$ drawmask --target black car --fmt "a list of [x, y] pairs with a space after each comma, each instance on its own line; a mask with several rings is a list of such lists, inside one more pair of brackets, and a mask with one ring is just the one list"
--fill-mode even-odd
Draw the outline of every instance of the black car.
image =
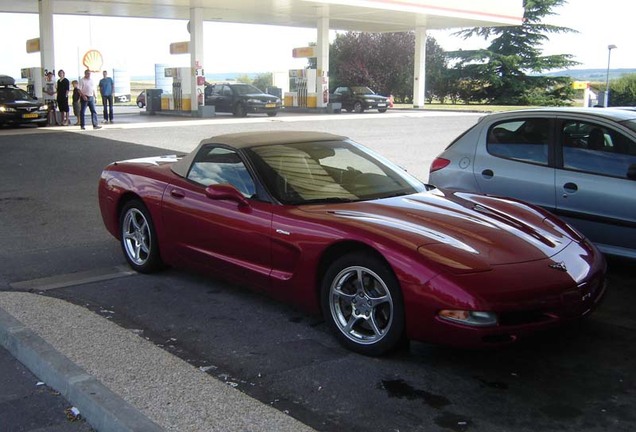
[[205, 86], [205, 104], [215, 106], [215, 112], [228, 112], [233, 114], [238, 117], [244, 117], [249, 113], [265, 113], [269, 116], [276, 116], [281, 107], [281, 99], [275, 96], [264, 93], [260, 90], [252, 85], [240, 83], [225, 83]]
[[15, 81], [12, 77], [4, 75], [0, 75], [0, 125], [17, 125], [21, 124], [34, 123], [40, 126], [46, 126], [48, 121], [47, 118], [48, 106], [40, 102], [26, 92], [15, 85]]
[[330, 97], [330, 102], [337, 102], [341, 103], [342, 109], [346, 109], [349, 112], [353, 111], [357, 113], [361, 113], [369, 109], [376, 109], [381, 113], [386, 112], [390, 103], [389, 98], [377, 94], [372, 90], [364, 86], [338, 86]]

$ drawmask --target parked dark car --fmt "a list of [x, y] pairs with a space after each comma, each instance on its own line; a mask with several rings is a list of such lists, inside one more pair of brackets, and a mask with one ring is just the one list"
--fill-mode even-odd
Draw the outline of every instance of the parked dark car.
[[380, 355], [400, 345], [404, 338], [467, 347], [491, 347], [513, 343], [526, 335], [576, 321], [594, 311], [605, 291], [605, 258], [590, 242], [550, 213], [519, 201], [436, 189], [423, 184], [381, 156], [347, 138], [324, 133], [285, 131], [258, 131], [217, 136], [202, 141], [190, 154], [131, 160], [110, 164], [102, 173], [98, 188], [100, 210], [108, 231], [120, 241], [124, 256], [133, 269], [143, 273], [159, 270], [165, 265], [196, 269], [263, 292], [307, 311], [322, 314], [342, 345], [366, 355]]
[[249, 113], [264, 113], [271, 117], [276, 116], [282, 105], [281, 99], [273, 95], [267, 94], [252, 85], [240, 83], [223, 83], [205, 86], [205, 104], [215, 106], [215, 112], [228, 112], [238, 117], [245, 117]]
[[439, 187], [517, 198], [540, 206], [554, 213], [573, 225], [597, 245], [602, 252], [636, 259], [636, 112], [624, 109], [572, 108], [546, 108], [534, 110], [520, 110], [486, 116], [447, 147], [431, 165], [429, 181]]
[[330, 96], [330, 102], [337, 102], [341, 103], [342, 109], [346, 109], [349, 112], [353, 111], [357, 113], [361, 113], [370, 109], [376, 109], [382, 113], [387, 111], [390, 103], [389, 98], [377, 94], [372, 90], [364, 86], [341, 86], [336, 88], [334, 92]]
[[146, 93], [144, 89], [137, 97], [136, 100], [136, 105], [140, 108], [144, 108], [146, 105]]
[[34, 123], [40, 126], [46, 126], [48, 121], [47, 118], [48, 105], [39, 102], [37, 98], [33, 97], [26, 92], [15, 85], [15, 81], [12, 77], [5, 75], [0, 75], [0, 125], [16, 125]]

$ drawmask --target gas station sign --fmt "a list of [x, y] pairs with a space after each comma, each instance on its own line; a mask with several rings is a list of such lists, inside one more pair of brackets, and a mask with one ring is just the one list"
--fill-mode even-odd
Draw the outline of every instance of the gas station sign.
[[308, 47], [303, 47], [295, 48], [292, 50], [292, 54], [293, 58], [307, 58], [316, 57], [315, 51], [315, 47], [310, 46]]

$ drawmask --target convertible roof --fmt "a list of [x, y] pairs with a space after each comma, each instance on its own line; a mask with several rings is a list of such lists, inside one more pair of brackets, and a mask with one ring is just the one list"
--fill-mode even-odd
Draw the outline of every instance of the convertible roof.
[[347, 137], [326, 133], [302, 131], [257, 131], [253, 132], [236, 133], [220, 135], [202, 140], [194, 150], [182, 158], [172, 166], [172, 171], [182, 177], [186, 177], [195, 156], [199, 151], [201, 147], [210, 144], [221, 144], [238, 149], [269, 145], [311, 142], [340, 141], [347, 139]]

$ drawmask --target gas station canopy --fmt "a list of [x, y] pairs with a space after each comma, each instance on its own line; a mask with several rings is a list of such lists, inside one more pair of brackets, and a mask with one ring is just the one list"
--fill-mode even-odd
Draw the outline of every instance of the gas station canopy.
[[[175, 19], [189, 20], [191, 8], [201, 8], [203, 21], [258, 24], [311, 28], [316, 27], [316, 18], [328, 18], [330, 28], [337, 30], [376, 32], [396, 32], [409, 31], [419, 27], [430, 29], [502, 25], [520, 25], [523, 14], [522, 0], [498, 0], [91, 0], [54, 0], [52, 4], [54, 14]], [[38, 0], [0, 0], [0, 12], [29, 13], [38, 14]]]

